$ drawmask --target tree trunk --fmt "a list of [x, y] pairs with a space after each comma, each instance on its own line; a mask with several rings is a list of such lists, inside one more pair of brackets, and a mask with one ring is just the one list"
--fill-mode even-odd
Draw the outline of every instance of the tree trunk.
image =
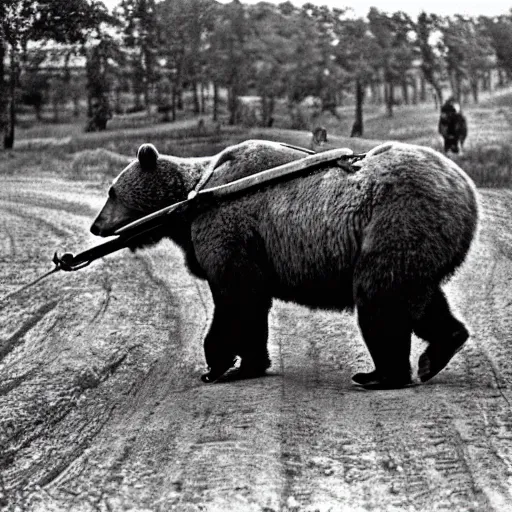
[[412, 101], [413, 105], [417, 105], [418, 103], [418, 83], [417, 78], [415, 75], [412, 82], [413, 92], [413, 96]]
[[203, 82], [201, 80], [200, 86], [200, 90], [201, 110], [201, 114], [205, 114], [206, 108], [206, 101], [205, 86]]
[[147, 114], [150, 115], [151, 113], [151, 104], [150, 87], [149, 82], [146, 78], [144, 81], [144, 103]]
[[261, 126], [266, 127], [267, 125], [268, 120], [270, 116], [268, 111], [269, 107], [269, 98], [265, 95], [267, 94], [262, 94], [261, 97]]
[[199, 115], [200, 111], [200, 107], [198, 91], [198, 83], [195, 81], [192, 82], [193, 95], [194, 113]]
[[15, 102], [17, 78], [17, 57], [15, 49], [11, 47], [10, 66], [9, 95], [9, 108], [7, 128], [4, 133], [4, 149], [12, 149], [14, 144], [15, 135], [16, 113], [16, 107]]
[[371, 86], [372, 102], [373, 104], [380, 105], [383, 103], [382, 84], [380, 81], [374, 80], [371, 83], [370, 88]]
[[218, 84], [214, 82], [213, 87], [213, 121], [217, 121], [218, 119], [218, 111], [219, 95], [219, 91]]
[[405, 105], [409, 105], [409, 99], [408, 84], [407, 79], [405, 76], [402, 81], [402, 98], [403, 102]]
[[273, 117], [275, 105], [275, 100], [274, 96], [266, 95], [262, 95], [261, 100], [262, 112], [262, 116], [261, 125], [264, 127], [272, 127], [274, 122], [274, 117]]
[[355, 120], [351, 131], [351, 137], [362, 137], [364, 132], [363, 125], [363, 110], [364, 92], [364, 88], [362, 83], [360, 79], [357, 79], [356, 84], [356, 89], [355, 93], [356, 99]]
[[505, 85], [504, 74], [503, 70], [500, 68], [498, 68], [498, 85], [499, 87], [503, 87]]
[[183, 94], [183, 89], [180, 83], [179, 87], [176, 92], [177, 105], [177, 109], [181, 111], [184, 109]]
[[390, 82], [388, 82], [386, 86], [386, 108], [388, 117], [393, 117], [394, 95], [394, 84]]
[[420, 101], [422, 102], [426, 102], [427, 98], [426, 89], [426, 81], [424, 76], [421, 76], [420, 83]]
[[479, 97], [479, 86], [478, 79], [472, 79], [470, 83], [472, 96], [473, 98], [473, 102], [478, 105]]
[[489, 89], [489, 75], [488, 71], [485, 71], [481, 77], [482, 83], [481, 87], [484, 92], [488, 91]]
[[267, 127], [272, 127], [274, 123], [274, 119], [275, 101], [275, 96], [271, 95], [269, 99], [269, 107], [268, 111], [269, 115], [267, 122]]
[[229, 117], [228, 121], [229, 125], [235, 125], [237, 121], [238, 107], [238, 98], [234, 86], [230, 86], [228, 92], [228, 99]]
[[2, 41], [0, 39], [0, 134], [4, 134], [7, 128], [8, 124], [7, 118], [8, 116], [7, 110], [8, 108], [8, 98], [7, 85], [5, 75], [5, 47]]
[[438, 85], [435, 89], [436, 98], [438, 99], [439, 103], [439, 105], [442, 105], [444, 100], [443, 99], [443, 91], [441, 87], [439, 86]]
[[450, 79], [452, 91], [452, 93], [456, 101], [460, 104], [462, 100], [461, 94], [462, 92], [462, 77], [460, 73], [456, 71], [455, 71], [450, 74]]
[[141, 95], [141, 94], [138, 89], [139, 89], [139, 84], [135, 83], [134, 84], [133, 88], [134, 90], [134, 109], [138, 111], [142, 108]]
[[378, 86], [375, 81], [373, 81], [370, 83], [371, 101], [374, 105], [375, 104], [377, 103], [377, 98], [378, 92], [377, 90]]
[[176, 87], [177, 86], [173, 85], [172, 90], [172, 99], [171, 104], [172, 116], [172, 120], [173, 122], [176, 121], [176, 117], [177, 99], [177, 94]]
[[118, 84], [115, 90], [115, 109], [116, 113], [121, 114], [122, 112], [121, 90], [121, 88]]

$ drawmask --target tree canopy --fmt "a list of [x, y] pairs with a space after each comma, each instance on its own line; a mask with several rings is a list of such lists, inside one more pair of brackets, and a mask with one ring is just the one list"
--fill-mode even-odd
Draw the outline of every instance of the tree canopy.
[[[355, 18], [345, 10], [306, 3], [300, 8], [290, 2], [246, 4], [236, 0], [223, 5], [214, 0], [121, 0], [112, 15], [99, 0], [3, 0], [0, 4], [0, 127], [5, 133], [5, 146], [13, 145], [16, 89], [32, 41], [50, 41], [71, 46], [71, 50], [86, 56], [89, 101], [109, 101], [121, 90], [130, 89], [135, 102], [134, 109], [148, 109], [153, 103], [176, 118], [176, 112], [183, 107], [184, 91], [191, 93], [193, 112], [205, 112], [205, 95], [213, 88], [213, 118], [218, 118], [219, 90], [227, 91], [228, 123], [238, 123], [245, 115], [239, 97], [249, 94], [259, 97], [258, 124], [272, 125], [277, 98], [286, 100], [293, 126], [301, 127], [299, 104], [307, 98], [316, 98], [319, 109], [337, 115], [336, 107], [348, 96], [356, 99], [356, 118], [352, 133], [363, 134], [362, 108], [367, 92], [382, 94], [389, 116], [398, 102], [407, 103], [425, 98], [425, 84], [429, 84], [438, 102], [447, 90], [459, 100], [470, 95], [477, 103], [480, 88], [488, 86], [490, 70], [498, 70], [500, 85], [512, 80], [512, 17], [509, 13], [498, 17], [441, 16], [424, 12], [414, 19], [402, 12], [389, 13], [372, 7], [366, 17]], [[25, 97], [35, 105], [40, 102], [33, 90]], [[39, 80], [32, 76], [23, 81], [32, 88]], [[420, 96], [417, 90], [418, 75], [422, 82]]]

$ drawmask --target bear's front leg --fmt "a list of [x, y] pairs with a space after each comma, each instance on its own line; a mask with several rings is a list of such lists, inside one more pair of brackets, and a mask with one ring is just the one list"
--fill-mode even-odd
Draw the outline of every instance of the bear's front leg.
[[208, 366], [208, 371], [200, 377], [204, 382], [209, 383], [214, 382], [227, 372], [235, 364], [236, 352], [234, 346], [234, 338], [229, 334], [230, 314], [228, 308], [216, 305], [212, 322], [204, 341], [205, 360]]
[[[248, 287], [242, 295], [225, 290], [221, 292], [212, 292], [215, 304], [214, 317], [209, 331], [204, 342], [205, 357], [208, 367], [208, 372], [202, 375], [202, 380], [209, 383], [221, 380], [232, 380], [262, 376], [270, 366], [270, 361], [267, 350], [268, 328], [268, 315], [271, 302], [270, 298], [255, 297]], [[242, 359], [239, 367], [234, 369], [235, 362], [237, 355]]]

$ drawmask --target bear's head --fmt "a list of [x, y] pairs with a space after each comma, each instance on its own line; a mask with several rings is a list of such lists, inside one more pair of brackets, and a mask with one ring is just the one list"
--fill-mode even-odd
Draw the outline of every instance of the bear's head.
[[108, 199], [94, 221], [90, 229], [93, 234], [105, 237], [113, 235], [118, 229], [142, 217], [174, 203], [185, 199], [188, 193], [199, 178], [210, 159], [184, 159], [175, 157], [160, 155], [155, 147], [151, 144], [143, 144], [138, 150], [136, 159], [127, 166], [112, 183], [108, 193]]

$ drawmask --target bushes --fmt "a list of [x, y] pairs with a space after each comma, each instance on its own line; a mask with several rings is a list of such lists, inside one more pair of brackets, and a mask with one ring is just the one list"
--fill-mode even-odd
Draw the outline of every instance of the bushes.
[[99, 179], [112, 178], [116, 176], [132, 159], [126, 156], [101, 148], [81, 151], [74, 154], [71, 163], [68, 175], [69, 179], [76, 179], [80, 180], [89, 179]]
[[[308, 130], [291, 130], [280, 128], [250, 128], [239, 126], [221, 126], [211, 122], [201, 123], [196, 119], [164, 125], [145, 126], [134, 129], [110, 130], [99, 133], [75, 133], [70, 125], [65, 125], [51, 138], [30, 139], [17, 141], [14, 152], [5, 152], [0, 162], [0, 173], [19, 174], [53, 173], [67, 176], [71, 179], [104, 180], [116, 176], [135, 155], [140, 143], [153, 142], [161, 153], [184, 157], [213, 155], [228, 146], [250, 138], [259, 138], [286, 142], [308, 148], [312, 133]], [[480, 187], [512, 187], [512, 146], [509, 142], [511, 131], [512, 116], [502, 109], [473, 108], [468, 113], [470, 123], [470, 134], [463, 155], [448, 155], [463, 168]], [[382, 116], [368, 117], [366, 135], [373, 136], [375, 140], [350, 138], [338, 135], [342, 130], [328, 127], [329, 144], [324, 148], [349, 147], [356, 152], [364, 152], [387, 139], [395, 139], [428, 146], [441, 151], [441, 139], [437, 132], [437, 113], [431, 109], [410, 107], [391, 120], [383, 120]]]
[[464, 152], [461, 156], [454, 158], [458, 165], [463, 168], [479, 187], [498, 188], [507, 188], [512, 187], [512, 147], [508, 145], [495, 143], [491, 145], [480, 145], [472, 147]]

